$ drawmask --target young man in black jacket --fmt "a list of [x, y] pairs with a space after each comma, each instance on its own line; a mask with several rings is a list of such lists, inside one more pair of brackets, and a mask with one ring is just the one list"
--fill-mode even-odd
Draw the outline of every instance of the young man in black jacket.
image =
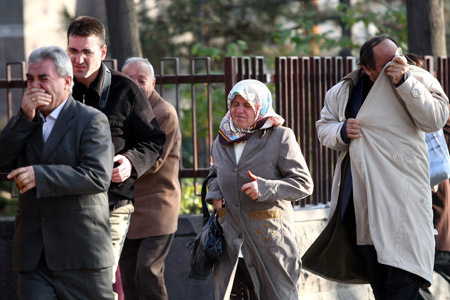
[[150, 105], [144, 93], [132, 80], [121, 73], [107, 68], [102, 62], [106, 58], [107, 48], [105, 41], [105, 29], [102, 23], [91, 17], [83, 16], [73, 20], [68, 28], [67, 34], [68, 44], [67, 51], [70, 57], [74, 72], [74, 77], [73, 97], [77, 100], [101, 110], [108, 118], [110, 125], [112, 140], [115, 148], [114, 165], [110, 187], [108, 193], [109, 198], [111, 231], [115, 258], [114, 271], [115, 273], [125, 237], [128, 229], [130, 216], [133, 211], [133, 182], [153, 165], [160, 156], [165, 139], [165, 134], [159, 127]]

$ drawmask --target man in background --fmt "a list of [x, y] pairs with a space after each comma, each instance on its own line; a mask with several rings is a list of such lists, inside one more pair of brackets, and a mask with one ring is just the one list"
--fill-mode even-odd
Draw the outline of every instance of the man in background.
[[29, 57], [27, 75], [27, 90], [23, 97], [21, 108], [16, 116], [12, 117], [2, 132], [0, 138], [0, 171], [9, 172], [8, 179], [13, 179], [20, 194], [15, 223], [13, 270], [19, 273], [19, 298], [23, 300], [46, 300], [50, 299], [113, 300], [111, 278], [113, 255], [109, 225], [109, 214], [107, 192], [110, 182], [113, 165], [113, 150], [107, 118], [101, 112], [75, 101], [70, 95], [73, 79], [71, 62], [66, 52], [58, 47], [42, 47], [32, 52]]
[[92, 17], [82, 16], [73, 20], [69, 26], [67, 32], [68, 45], [67, 50], [71, 60], [74, 71], [75, 83], [73, 90], [73, 97], [77, 100], [102, 111], [109, 119], [112, 140], [115, 150], [114, 162], [115, 166], [112, 174], [111, 185], [108, 192], [109, 199], [111, 232], [115, 259], [114, 269], [115, 273], [125, 237], [128, 229], [130, 216], [133, 211], [133, 197], [134, 181], [152, 167], [160, 156], [165, 139], [165, 135], [159, 127], [152, 110], [143, 92], [135, 82], [121, 73], [107, 68], [102, 62], [106, 58], [107, 48], [105, 41], [105, 29], [102, 23]]
[[175, 234], [180, 206], [180, 187], [178, 178], [181, 140], [178, 118], [175, 108], [161, 97], [154, 89], [156, 80], [153, 67], [147, 59], [133, 57], [127, 60], [123, 67], [122, 72], [134, 79], [144, 90], [158, 122], [166, 135], [166, 140], [161, 157], [157, 161], [154, 166], [135, 182], [135, 209], [123, 250], [120, 261], [120, 268], [122, 276], [123, 288], [126, 299], [142, 299], [167, 300], [168, 296], [164, 281], [164, 263], [170, 249]]

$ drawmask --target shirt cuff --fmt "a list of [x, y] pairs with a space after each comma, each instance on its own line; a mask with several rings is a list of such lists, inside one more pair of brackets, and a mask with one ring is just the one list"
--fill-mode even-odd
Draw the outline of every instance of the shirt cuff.
[[350, 139], [347, 137], [346, 126], [346, 121], [345, 121], [342, 126], [340, 131], [340, 135], [342, 139], [344, 142], [344, 143], [348, 144], [350, 143]]
[[410, 73], [409, 69], [405, 74], [404, 72], [402, 79], [396, 84], [395, 85], [396, 89], [398, 87], [405, 82], [408, 78], [410, 74]]

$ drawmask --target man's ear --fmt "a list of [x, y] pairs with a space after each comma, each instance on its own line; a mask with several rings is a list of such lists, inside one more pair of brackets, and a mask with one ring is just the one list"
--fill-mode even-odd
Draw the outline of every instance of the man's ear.
[[73, 77], [69, 75], [70, 76], [67, 76], [64, 78], [65, 84], [64, 88], [67, 90], [70, 90], [72, 86], [73, 78]]
[[363, 68], [364, 73], [370, 77], [371, 73], [372, 73], [372, 69], [371, 69], [368, 67], [364, 65], [362, 65], [362, 70]]
[[102, 61], [106, 58], [107, 50], [107, 46], [105, 45], [103, 45], [100, 50], [101, 50], [101, 57], [100, 57]]

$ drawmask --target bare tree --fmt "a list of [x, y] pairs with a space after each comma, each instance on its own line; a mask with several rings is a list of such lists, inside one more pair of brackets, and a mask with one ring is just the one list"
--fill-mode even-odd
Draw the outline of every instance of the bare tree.
[[[347, 24], [341, 19], [338, 21], [342, 31], [342, 37], [345, 38], [351, 39], [352, 37], [352, 26], [348, 24]], [[351, 4], [351, 0], [339, 0], [339, 3], [343, 5], [344, 9], [344, 11], [346, 11], [350, 8]], [[341, 57], [342, 56], [351, 56], [351, 48], [349, 47], [347, 48], [342, 48], [340, 52]]]
[[139, 35], [138, 21], [134, 1], [132, 0], [105, 0], [108, 24], [110, 43], [110, 51], [111, 57], [116, 58], [118, 61], [119, 70], [127, 58], [133, 56], [142, 56], [142, 50]]
[[443, 0], [406, 0], [407, 8], [408, 34], [409, 51], [421, 55], [431, 55], [435, 57], [447, 55], [446, 46], [444, 11], [444, 5]]

